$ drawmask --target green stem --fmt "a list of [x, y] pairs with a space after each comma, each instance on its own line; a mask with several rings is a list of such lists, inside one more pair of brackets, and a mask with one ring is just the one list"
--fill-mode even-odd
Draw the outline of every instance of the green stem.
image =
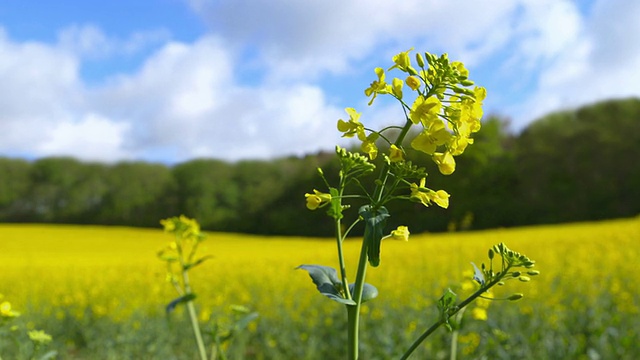
[[478, 290], [466, 299], [457, 305], [456, 309], [451, 312], [446, 319], [442, 318], [440, 319], [430, 327], [414, 341], [414, 342], [407, 350], [400, 359], [405, 360], [416, 350], [419, 345], [450, 318], [463, 309], [469, 304], [503, 279], [504, 276], [510, 268], [508, 266], [506, 270], [501, 273], [502, 275], [497, 277], [490, 282], [483, 286]]
[[406, 122], [400, 133], [397, 138], [395, 144], [397, 146], [401, 146], [405, 138], [413, 124], [413, 123], [408, 117], [406, 121]]
[[359, 328], [359, 320], [362, 301], [362, 295], [365, 281], [367, 265], [367, 245], [365, 241], [363, 241], [360, 255], [353, 296], [353, 300], [355, 301], [356, 305], [347, 305], [348, 321], [348, 360], [358, 360]]
[[[194, 336], [197, 344], [200, 360], [207, 360], [207, 356], [199, 325], [196, 310], [193, 301], [189, 300], [186, 305], [194, 333]], [[188, 270], [183, 270], [183, 277], [185, 292], [187, 295], [192, 293], [188, 274]]]
[[346, 268], [343, 251], [343, 236], [341, 232], [341, 222], [339, 219], [335, 221], [336, 227], [336, 236], [340, 269], [342, 285], [345, 298], [352, 299], [352, 296], [349, 290], [349, 286], [346, 274]]

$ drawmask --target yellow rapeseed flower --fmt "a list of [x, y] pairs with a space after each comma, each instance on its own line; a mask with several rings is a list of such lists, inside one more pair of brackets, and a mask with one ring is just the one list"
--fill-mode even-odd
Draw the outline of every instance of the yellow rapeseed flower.
[[305, 196], [307, 209], [314, 210], [330, 202], [331, 200], [331, 195], [327, 193], [323, 193], [318, 191], [314, 189], [314, 194], [306, 193]]
[[404, 154], [402, 150], [395, 145], [391, 145], [389, 151], [390, 152], [389, 156], [389, 160], [392, 162], [399, 162], [404, 160]]
[[444, 175], [448, 175], [452, 174], [455, 170], [456, 163], [451, 153], [447, 151], [448, 152], [442, 153], [434, 153], [432, 157], [434, 161], [438, 167], [440, 172]]
[[396, 229], [392, 231], [390, 236], [395, 240], [397, 240], [408, 241], [410, 233], [408, 227], [406, 226], [398, 226], [397, 229]]
[[439, 206], [446, 209], [449, 205], [449, 199], [450, 195], [445, 191], [443, 190], [440, 190], [436, 191], [432, 191], [428, 193], [427, 194], [427, 195], [431, 201], [435, 203]]
[[339, 118], [337, 126], [339, 131], [344, 133], [343, 136], [349, 138], [357, 135], [360, 140], [364, 140], [365, 136], [364, 127], [362, 123], [359, 120], [361, 113], [359, 113], [353, 108], [346, 108], [345, 110], [349, 116], [349, 120], [346, 121]]
[[0, 304], [0, 317], [5, 318], [12, 318], [20, 316], [20, 313], [13, 310], [12, 309], [11, 303], [7, 301], [5, 301]]
[[420, 87], [420, 81], [418, 77], [414, 76], [409, 76], [405, 81], [405, 82], [411, 89], [415, 91], [416, 90]]
[[365, 89], [365, 95], [368, 97], [373, 95], [368, 105], [371, 105], [379, 93], [388, 93], [388, 86], [385, 80], [385, 74], [384, 69], [378, 67], [374, 69], [374, 70], [378, 77], [378, 80], [372, 82], [369, 88]]

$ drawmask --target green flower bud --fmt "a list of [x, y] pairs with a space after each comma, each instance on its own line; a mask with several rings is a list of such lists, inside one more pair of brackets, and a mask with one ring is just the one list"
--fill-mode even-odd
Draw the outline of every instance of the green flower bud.
[[416, 53], [416, 59], [418, 66], [422, 67], [421, 68], [425, 66], [424, 60], [421, 54], [420, 53]]
[[512, 273], [512, 276], [515, 278], [520, 276], [522, 274], [518, 271], [516, 271]]
[[474, 82], [470, 80], [465, 80], [467, 79], [460, 81], [460, 84], [463, 86], [470, 86], [474, 85]]
[[489, 259], [493, 259], [494, 257], [494, 253], [493, 249], [489, 249], [488, 254]]
[[531, 270], [527, 271], [527, 274], [531, 276], [536, 276], [540, 274], [540, 272], [536, 270]]
[[515, 293], [507, 298], [507, 300], [512, 301], [517, 301], [523, 298], [525, 296], [521, 293]]
[[531, 280], [530, 277], [526, 276], [520, 276], [519, 279], [521, 282], [529, 282]]

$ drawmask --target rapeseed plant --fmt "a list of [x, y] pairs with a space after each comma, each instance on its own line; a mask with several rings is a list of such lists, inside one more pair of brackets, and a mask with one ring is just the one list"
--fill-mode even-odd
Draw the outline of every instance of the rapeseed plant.
[[[319, 292], [328, 298], [345, 306], [347, 311], [347, 358], [354, 360], [359, 357], [359, 330], [363, 304], [379, 296], [378, 289], [365, 281], [368, 266], [377, 267], [381, 264], [381, 241], [387, 238], [409, 240], [409, 229], [403, 225], [387, 235], [386, 222], [390, 215], [385, 205], [392, 201], [407, 200], [427, 206], [434, 205], [448, 209], [450, 196], [444, 189], [434, 190], [426, 187], [427, 171], [405, 160], [405, 142], [410, 141], [410, 146], [430, 157], [443, 175], [451, 175], [456, 169], [455, 156], [461, 155], [473, 141], [472, 135], [481, 129], [482, 105], [487, 91], [469, 79], [469, 72], [461, 62], [449, 60], [447, 53], [439, 56], [426, 52], [415, 54], [416, 68], [410, 58], [411, 49], [393, 56], [393, 65], [386, 71], [380, 67], [373, 69], [377, 77], [363, 93], [370, 98], [369, 105], [379, 96], [390, 96], [399, 102], [405, 121], [378, 130], [367, 127], [361, 120], [361, 114], [355, 108], [345, 108], [349, 120], [338, 119], [337, 128], [346, 138], [356, 137], [361, 143], [359, 154], [336, 146], [336, 153], [341, 165], [337, 184], [329, 184], [322, 170], [317, 169], [326, 186], [326, 191], [313, 190], [305, 195], [307, 209], [314, 210], [326, 207], [328, 217], [333, 218], [339, 266], [338, 270], [324, 265], [301, 265], [297, 267], [308, 272]], [[534, 267], [534, 262], [524, 255], [511, 251], [502, 242], [489, 250], [490, 267], [477, 271], [478, 290], [465, 300], [457, 304], [457, 294], [448, 289], [438, 303], [441, 318], [412, 344], [402, 358], [408, 357], [422, 341], [442, 324], [450, 328], [449, 318], [494, 286], [511, 277], [517, 277], [524, 281], [527, 277], [518, 275], [512, 269]], [[361, 222], [365, 225], [355, 282], [349, 284], [343, 248], [343, 242], [353, 228]], [[372, 161], [379, 156], [379, 142], [387, 146], [377, 179], [366, 178], [377, 168]], [[354, 201], [362, 202], [347, 228], [343, 230], [343, 221]], [[494, 273], [492, 261], [495, 253], [501, 257], [501, 267]], [[354, 184], [358, 191], [354, 194], [345, 193], [348, 184]], [[401, 77], [394, 77], [389, 84], [387, 75], [394, 70], [400, 73]], [[413, 127], [418, 127], [418, 134], [409, 139]], [[483, 316], [480, 310], [474, 310], [477, 317]], [[406, 84], [409, 92], [403, 91]], [[513, 294], [509, 299], [517, 300]]]

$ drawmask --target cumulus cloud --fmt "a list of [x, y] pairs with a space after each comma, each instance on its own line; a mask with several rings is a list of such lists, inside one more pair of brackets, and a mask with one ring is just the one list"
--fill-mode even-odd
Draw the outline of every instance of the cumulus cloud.
[[4, 30], [0, 28], [0, 77], [2, 81], [0, 85], [0, 123], [4, 129], [0, 133], [0, 151], [10, 154], [29, 153], [33, 150], [33, 145], [41, 142], [49, 131], [55, 126], [56, 119], [66, 118], [70, 116], [69, 109], [82, 107], [81, 85], [78, 76], [79, 61], [69, 54], [54, 47], [34, 42], [15, 43], [11, 41]]
[[[301, 154], [332, 148], [340, 139], [334, 123], [344, 115], [342, 100], [364, 112], [363, 119], [377, 125], [387, 125], [400, 115], [395, 107], [383, 103], [368, 109], [361, 90], [373, 79], [372, 67], [388, 64], [393, 53], [413, 47], [434, 52], [446, 52], [470, 66], [473, 78], [489, 88], [488, 106], [514, 119], [516, 130], [544, 113], [613, 96], [640, 96], [640, 75], [632, 69], [640, 68], [640, 2], [620, 0], [595, 0], [592, 6], [567, 0], [499, 0], [491, 3], [471, 2], [464, 3], [410, 0], [398, 3], [379, 0], [300, 2], [277, 0], [268, 2], [189, 0], [190, 7], [210, 25], [210, 32], [190, 41], [174, 41], [166, 30], [134, 31], [120, 39], [94, 25], [72, 25], [59, 31], [56, 42], [15, 41], [0, 27], [0, 93], [0, 154], [40, 156], [63, 154], [91, 160], [111, 161], [130, 159], [177, 162], [196, 157], [213, 157], [231, 160]], [[137, 65], [124, 72], [107, 74], [96, 84], [83, 77], [83, 67], [89, 62], [100, 64], [136, 53]]]
[[112, 162], [116, 159], [121, 160], [127, 159], [130, 155], [123, 151], [122, 145], [129, 126], [125, 123], [118, 123], [97, 114], [89, 113], [78, 121], [62, 121], [55, 124], [42, 143], [36, 144], [35, 149], [42, 154], [52, 154], [79, 157], [85, 160]]
[[328, 103], [321, 88], [301, 81], [250, 86], [240, 84], [235, 77], [240, 69], [235, 67], [236, 60], [221, 38], [214, 36], [205, 36], [192, 43], [168, 42], [146, 59], [136, 72], [112, 76], [100, 86], [86, 87], [79, 77], [82, 56], [107, 39], [100, 32], [84, 28], [82, 36], [70, 36], [54, 46], [37, 43], [18, 44], [11, 42], [6, 36], [0, 37], [0, 47], [4, 55], [0, 61], [0, 72], [5, 80], [0, 115], [4, 129], [1, 152], [12, 154], [28, 153], [33, 156], [74, 155], [82, 159], [108, 161], [127, 159], [141, 159], [170, 162], [182, 161], [195, 157], [212, 157], [234, 160], [245, 158], [266, 158], [311, 152], [330, 147], [335, 143], [334, 123], [339, 111]]
[[527, 100], [510, 108], [520, 128], [529, 121], [553, 111], [573, 108], [603, 99], [636, 96], [640, 96], [640, 74], [632, 69], [640, 68], [640, 24], [636, 19], [640, 18], [640, 3], [631, 1], [616, 0], [612, 1], [599, 1], [594, 4], [588, 16], [581, 17], [577, 8], [571, 4], [557, 5], [556, 15], [541, 14], [536, 17], [543, 30], [537, 44], [537, 58], [542, 61], [533, 69], [537, 74], [536, 86]]
[[[461, 7], [459, 3], [415, 0], [396, 2], [377, 0], [294, 2], [282, 0], [252, 2], [240, 1], [191, 0], [190, 4], [211, 26], [213, 30], [233, 42], [256, 48], [260, 62], [266, 64], [271, 76], [278, 78], [316, 76], [324, 72], [333, 73], [342, 73], [353, 70], [353, 64], [379, 54], [375, 60], [388, 61], [391, 55], [410, 46], [421, 48], [428, 43], [433, 51], [446, 51], [458, 53], [464, 56], [462, 60], [473, 62], [489, 53], [491, 49], [505, 41], [507, 17], [515, 8], [516, 2], [505, 0], [493, 2], [491, 6], [477, 2], [470, 2]], [[484, 41], [489, 36], [493, 41]]]
[[63, 29], [58, 32], [58, 47], [67, 52], [82, 57], [97, 59], [113, 56], [122, 56], [131, 55], [146, 49], [151, 46], [168, 41], [171, 35], [165, 30], [141, 31], [135, 32], [125, 39], [108, 36], [102, 29], [95, 25], [89, 24], [74, 24]]
[[138, 73], [117, 78], [104, 88], [94, 94], [96, 104], [100, 104], [101, 111], [115, 118], [130, 119], [132, 124], [131, 136], [125, 145], [131, 151], [141, 157], [153, 157], [152, 153], [162, 147], [171, 150], [163, 152], [163, 156], [169, 156], [171, 161], [181, 161], [189, 158], [206, 156], [236, 160], [242, 158], [266, 158], [310, 151], [327, 147], [332, 128], [327, 128], [323, 122], [333, 117], [336, 112], [326, 101], [321, 89], [304, 83], [289, 84], [285, 86], [276, 84], [252, 87], [239, 84], [234, 75], [240, 70], [234, 67], [236, 61], [221, 39], [215, 36], [206, 36], [192, 44], [178, 43], [169, 43], [148, 59]]

